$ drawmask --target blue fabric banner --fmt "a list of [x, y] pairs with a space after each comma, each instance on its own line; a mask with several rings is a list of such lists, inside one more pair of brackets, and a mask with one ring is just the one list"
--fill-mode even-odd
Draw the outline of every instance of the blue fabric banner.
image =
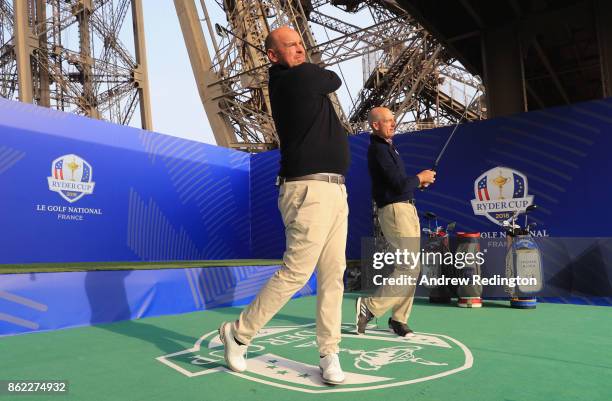
[[248, 258], [250, 253], [249, 190], [249, 155], [245, 153], [51, 110], [27, 104], [0, 99], [0, 241], [2, 248], [0, 264], [32, 263], [230, 259]]
[[[16, 274], [1, 275], [0, 284], [0, 336], [104, 323], [162, 315], [185, 313], [225, 306], [237, 306], [249, 303], [279, 266], [237, 266], [182, 269], [99, 271], [79, 272]], [[316, 289], [316, 279], [314, 274], [310, 280], [294, 297], [312, 295]]]

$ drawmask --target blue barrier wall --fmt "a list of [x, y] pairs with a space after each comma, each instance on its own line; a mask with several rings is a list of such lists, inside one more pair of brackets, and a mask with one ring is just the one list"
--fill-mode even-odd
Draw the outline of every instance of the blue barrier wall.
[[[44, 262], [134, 261], [249, 258], [250, 253], [249, 192], [249, 155], [241, 152], [82, 117], [21, 103], [0, 99], [0, 243], [2, 248], [0, 263], [6, 264]], [[79, 185], [76, 190], [52, 191], [53, 185]]]
[[[612, 169], [612, 161], [608, 154], [612, 144], [612, 98], [608, 99], [482, 121], [460, 126], [439, 165], [436, 183], [430, 189], [417, 193], [417, 204], [420, 211], [431, 210], [441, 216], [444, 222], [451, 220], [458, 222], [458, 228], [465, 230], [491, 232], [499, 231], [500, 226], [483, 216], [475, 215], [471, 202], [477, 195], [474, 188], [478, 178], [490, 169], [497, 175], [499, 165], [525, 175], [525, 196], [533, 196], [533, 201], [540, 209], [531, 216], [538, 224], [538, 231], [546, 230], [546, 235], [558, 237], [612, 237], [612, 227], [605, 221], [612, 221], [612, 214], [607, 206], [612, 195], [608, 177]], [[447, 127], [398, 137], [396, 142], [406, 164], [416, 172], [431, 165], [451, 129]], [[498, 195], [498, 188], [489, 186], [491, 198]], [[503, 188], [510, 187], [512, 183], [508, 182]], [[506, 199], [516, 194], [508, 193]]]
[[[276, 203], [277, 191], [273, 184], [278, 167], [278, 151], [253, 155], [19, 103], [0, 99], [0, 187], [2, 191], [0, 214], [0, 241], [3, 245], [0, 263], [170, 260], [240, 258], [279, 258], [284, 250], [284, 233]], [[612, 98], [461, 125], [439, 166], [437, 183], [426, 191], [416, 193], [419, 212], [430, 210], [438, 214], [442, 223], [458, 221], [458, 229], [483, 232], [492, 236], [501, 230], [495, 219], [474, 213], [472, 202], [479, 195], [474, 191], [478, 180], [488, 171], [488, 191], [493, 203], [500, 190], [491, 183], [498, 174], [510, 179], [503, 190], [518, 188], [505, 198], [530, 199], [541, 207], [533, 216], [541, 235], [572, 237], [581, 236], [610, 236], [610, 213], [606, 207], [610, 189], [606, 184], [612, 164], [607, 154], [612, 142]], [[371, 234], [370, 184], [366, 164], [368, 135], [353, 136], [350, 141], [352, 160], [347, 183], [350, 207], [347, 252], [349, 258], [360, 258], [360, 239]], [[408, 135], [396, 135], [395, 141], [408, 169], [415, 172], [430, 167], [452, 127], [447, 127]], [[72, 178], [94, 191], [51, 191], [52, 184], [70, 182]], [[66, 176], [57, 180], [58, 170]], [[522, 176], [512, 181], [514, 172]]]
[[[612, 215], [608, 206], [612, 193], [609, 185], [612, 161], [608, 153], [612, 146], [612, 98], [460, 125], [439, 164], [436, 184], [424, 191], [417, 191], [416, 195], [418, 212], [432, 211], [438, 215], [441, 224], [456, 221], [458, 230], [483, 232], [483, 236], [498, 237], [502, 230], [497, 219], [475, 214], [472, 201], [477, 199], [480, 204], [488, 203], [479, 199], [475, 187], [487, 171], [484, 183], [488, 185], [490, 204], [499, 201], [499, 188], [491, 182], [500, 175], [510, 180], [503, 186], [502, 196], [509, 200], [530, 198], [540, 208], [529, 217], [538, 224], [536, 235], [562, 237], [612, 237]], [[282, 227], [275, 204], [276, 192], [270, 187], [278, 167], [278, 152], [271, 152], [251, 158], [251, 183], [253, 190], [252, 218], [255, 223], [252, 229], [253, 253], [258, 257], [276, 257], [282, 253]], [[363, 134], [350, 138], [352, 163], [347, 182], [350, 212], [347, 254], [348, 258], [359, 258], [360, 238], [371, 236], [372, 221], [369, 180], [366, 161], [367, 157], [368, 135]], [[416, 173], [431, 166], [453, 127], [446, 127], [421, 132], [395, 136], [394, 140], [408, 171]], [[508, 209], [496, 213], [502, 216], [509, 216]], [[422, 219], [422, 226], [428, 224]]]
[[251, 240], [252, 254], [254, 258], [282, 258], [285, 246], [284, 228], [277, 204], [278, 191], [275, 182], [279, 167], [279, 150], [266, 152], [252, 155], [250, 180], [251, 190]]
[[[277, 191], [273, 184], [278, 168], [278, 151], [253, 155], [19, 103], [0, 99], [0, 263], [139, 261], [241, 258], [280, 258], [284, 249], [284, 233], [276, 203]], [[480, 231], [489, 239], [500, 233], [499, 219], [509, 213], [503, 208], [490, 212], [474, 213], [507, 201], [537, 203], [540, 208], [531, 218], [538, 223], [537, 235], [560, 237], [611, 237], [610, 186], [612, 135], [612, 98], [461, 125], [440, 164], [436, 184], [426, 191], [416, 193], [419, 212], [431, 210], [440, 216], [440, 222], [457, 221], [459, 230]], [[0, 282], [0, 312], [0, 333], [40, 330], [195, 310], [250, 300], [234, 290], [236, 286], [256, 291], [275, 268], [262, 268], [258, 279], [241, 269], [235, 271], [246, 280], [240, 285], [231, 267], [227, 274], [215, 269], [35, 274], [5, 275]], [[360, 258], [361, 238], [372, 235], [370, 185], [366, 160], [369, 135], [358, 135], [350, 139], [352, 162], [347, 179], [350, 211], [347, 257]], [[429, 168], [452, 128], [448, 127], [395, 137], [395, 142], [410, 172]], [[557, 266], [550, 278], [561, 288], [593, 288], [603, 278], [601, 269], [576, 276], [582, 265], [573, 263], [568, 266]], [[587, 254], [609, 262], [610, 248], [602, 255], [600, 246]], [[76, 305], [86, 300], [92, 306], [88, 312]], [[212, 300], [205, 297], [230, 291]], [[591, 260], [578, 254], [576, 260]]]
[[[279, 266], [241, 266], [228, 267], [181, 269], [101, 271], [54, 273], [11, 274], [2, 276], [0, 284], [0, 336], [104, 323], [162, 315], [184, 313], [226, 306], [237, 306], [249, 303]], [[316, 288], [316, 279], [313, 275], [309, 282], [294, 297], [298, 297], [313, 294]]]

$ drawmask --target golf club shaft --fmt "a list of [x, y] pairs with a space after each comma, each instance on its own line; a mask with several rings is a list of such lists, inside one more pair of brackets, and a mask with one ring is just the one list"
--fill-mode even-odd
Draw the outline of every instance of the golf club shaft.
[[[471, 105], [476, 96], [480, 91], [479, 89], [476, 89], [475, 93], [467, 104], [463, 113], [460, 118], [455, 125], [453, 129], [447, 139], [445, 143], [434, 162], [433, 167], [430, 169], [435, 172], [439, 163], [448, 145], [452, 139], [460, 124], [467, 114], [469, 106]], [[422, 191], [429, 186], [429, 184], [424, 184], [421, 188]]]

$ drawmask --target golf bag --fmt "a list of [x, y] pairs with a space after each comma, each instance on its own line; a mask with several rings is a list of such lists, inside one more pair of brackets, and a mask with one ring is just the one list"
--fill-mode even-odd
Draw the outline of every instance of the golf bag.
[[[505, 273], [507, 278], [535, 278], [537, 284], [533, 285], [517, 285], [513, 287], [505, 286], [505, 290], [511, 297], [510, 303], [512, 308], [527, 309], [534, 309], [537, 305], [537, 298], [533, 295], [541, 290], [543, 286], [542, 259], [540, 249], [531, 234], [530, 229], [535, 223], [531, 225], [527, 225], [527, 217], [525, 220], [525, 227], [522, 228], [515, 223], [518, 212], [510, 220], [506, 221], [502, 224], [506, 227], [508, 249], [506, 255], [506, 269]], [[525, 214], [535, 209], [536, 205], [530, 205], [525, 212]]]
[[[423, 249], [427, 256], [421, 265], [421, 274], [430, 280], [445, 277], [450, 278], [454, 276], [454, 270], [453, 266], [444, 263], [444, 255], [450, 252], [449, 241], [449, 232], [454, 231], [455, 223], [453, 222], [447, 225], [446, 229], [438, 225], [436, 215], [428, 211], [425, 215], [429, 223], [435, 218], [435, 231], [431, 231], [431, 226], [422, 230], [426, 235], [426, 241]], [[449, 285], [444, 285], [426, 284], [425, 286], [429, 291], [429, 303], [450, 303], [453, 295], [453, 288]]]
[[462, 268], [456, 268], [455, 270], [457, 277], [469, 279], [469, 284], [462, 284], [457, 287], [457, 291], [458, 301], [457, 306], [467, 308], [477, 308], [482, 307], [482, 285], [473, 283], [473, 277], [477, 275], [481, 277], [481, 270], [482, 266], [477, 262], [476, 254], [480, 252], [480, 233], [473, 233], [457, 232], [457, 249], [455, 254], [472, 254], [473, 263], [467, 264]]

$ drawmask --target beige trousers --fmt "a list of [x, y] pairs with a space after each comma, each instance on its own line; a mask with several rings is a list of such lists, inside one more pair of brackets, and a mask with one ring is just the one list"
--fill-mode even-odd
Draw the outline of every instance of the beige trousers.
[[322, 181], [288, 181], [280, 187], [278, 205], [285, 226], [286, 250], [283, 256], [283, 265], [271, 278], [248, 307], [244, 309], [234, 327], [236, 339], [247, 345], [257, 333], [286, 303], [294, 294], [306, 284], [316, 267], [318, 272], [317, 281], [317, 300], [316, 337], [320, 354], [325, 355], [339, 352], [338, 345], [341, 339], [341, 309], [343, 293], [343, 276], [346, 266], [345, 250], [346, 246], [348, 210], [346, 186]]
[[[385, 238], [391, 246], [391, 251], [406, 249], [411, 252], [420, 252], [420, 225], [416, 208], [411, 204], [403, 202], [397, 202], [378, 209], [378, 219]], [[371, 297], [364, 299], [364, 303], [373, 314], [377, 317], [384, 315], [391, 307], [392, 311], [392, 319], [399, 322], [407, 323], [412, 308], [416, 285], [405, 285], [401, 286], [379, 286]], [[401, 275], [411, 276], [417, 281], [420, 270], [420, 264], [417, 264], [414, 269], [396, 265], [394, 270], [389, 277], [397, 277]]]

